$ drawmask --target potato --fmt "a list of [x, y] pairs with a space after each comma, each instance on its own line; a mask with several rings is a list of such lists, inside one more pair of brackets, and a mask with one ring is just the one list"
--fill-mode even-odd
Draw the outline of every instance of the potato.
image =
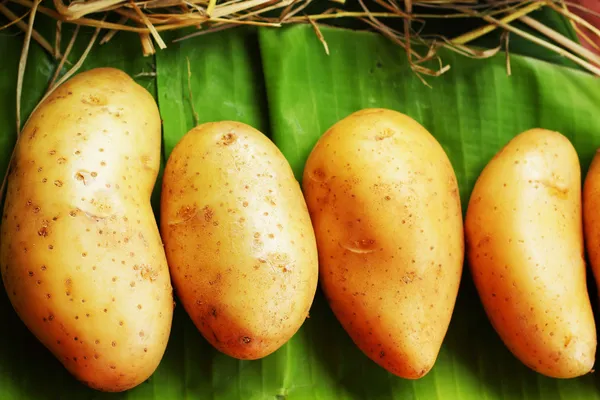
[[600, 152], [596, 152], [587, 174], [584, 185], [583, 194], [583, 215], [585, 240], [590, 262], [597, 284], [600, 288]]
[[399, 376], [412, 379], [423, 377], [434, 365], [451, 318], [460, 281], [464, 253], [461, 209], [456, 178], [448, 158], [441, 146], [422, 126], [408, 116], [387, 109], [367, 109], [355, 113], [338, 122], [323, 135], [311, 153], [304, 170], [303, 186], [317, 239], [320, 264], [320, 282], [333, 311], [352, 339], [363, 352], [382, 367]]
[[576, 152], [568, 140], [559, 133], [541, 129], [533, 129], [516, 136], [489, 162], [476, 182], [469, 204], [466, 219], [467, 254], [473, 278], [487, 314], [500, 337], [515, 356], [532, 369], [549, 377], [570, 378], [588, 373], [593, 366], [596, 346], [596, 330], [587, 290], [582, 231], [580, 167]]
[[170, 155], [164, 174], [161, 202], [161, 230], [174, 285], [182, 304], [201, 333], [219, 351], [238, 359], [259, 359], [277, 350], [295, 334], [307, 316], [315, 294], [318, 276], [318, 261], [314, 234], [301, 190], [285, 158], [271, 141], [254, 128], [241, 123], [224, 121], [204, 124], [193, 129], [184, 136]]
[[22, 131], [11, 166], [1, 232], [0, 266], [4, 284], [13, 307], [28, 328], [64, 365], [75, 377], [93, 388], [108, 391], [123, 391], [144, 381], [155, 371], [164, 353], [170, 331], [173, 308], [172, 289], [160, 236], [149, 199], [159, 170], [161, 139], [160, 116], [152, 96], [122, 71], [103, 68], [81, 73], [62, 85], [37, 108]]

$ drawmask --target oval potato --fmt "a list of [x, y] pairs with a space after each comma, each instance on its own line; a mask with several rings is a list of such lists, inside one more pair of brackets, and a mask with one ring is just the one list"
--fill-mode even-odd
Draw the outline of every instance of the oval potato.
[[408, 116], [387, 109], [366, 109], [350, 115], [332, 126], [320, 139], [311, 153], [304, 170], [303, 187], [316, 234], [320, 261], [320, 282], [333, 311], [353, 340], [366, 355], [390, 372], [405, 378], [415, 379], [424, 376], [434, 365], [449, 324], [456, 299], [462, 269], [464, 252], [461, 208], [455, 174], [444, 150], [428, 131]]
[[585, 240], [591, 266], [597, 285], [600, 286], [600, 152], [597, 151], [592, 161], [585, 179], [583, 194], [583, 218], [584, 224]]
[[75, 377], [94, 388], [107, 391], [121, 391], [133, 387], [147, 379], [156, 369], [164, 353], [170, 331], [173, 307], [172, 292], [165, 255], [149, 199], [159, 168], [161, 140], [160, 116], [152, 96], [122, 71], [104, 68], [81, 73], [59, 87], [34, 112], [21, 133], [11, 165], [1, 233], [0, 266], [5, 289], [18, 315], [39, 340], [54, 354]]
[[466, 233], [469, 262], [474, 280], [485, 309], [494, 327], [511, 352], [531, 369], [548, 376], [560, 378], [570, 378], [588, 373], [593, 366], [596, 346], [596, 331], [586, 284], [582, 229], [580, 168], [577, 154], [568, 139], [556, 132], [540, 129], [533, 129], [516, 136], [489, 162], [476, 182], [469, 204], [466, 219]]
[[221, 352], [240, 359], [257, 359], [272, 353], [289, 340], [301, 326], [307, 316], [316, 291], [318, 268], [315, 238], [302, 193], [287, 161], [274, 144], [256, 129], [241, 123], [225, 121], [199, 125], [184, 136], [170, 155], [164, 174], [161, 207], [161, 229], [174, 285], [181, 302], [203, 336]]

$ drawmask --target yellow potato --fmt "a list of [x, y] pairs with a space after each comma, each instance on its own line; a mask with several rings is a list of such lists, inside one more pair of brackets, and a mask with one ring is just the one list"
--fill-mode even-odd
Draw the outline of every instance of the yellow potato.
[[170, 331], [173, 307], [172, 290], [158, 228], [150, 204], [150, 195], [156, 179], [160, 160], [160, 116], [152, 96], [123, 72], [113, 69], [95, 69], [78, 75], [61, 86], [33, 113], [21, 134], [11, 166], [1, 232], [0, 266], [4, 284], [11, 302], [19, 316], [40, 341], [54, 354], [75, 377], [94, 388], [106, 391], [122, 391], [141, 383], [155, 371], [164, 353]]
[[580, 168], [577, 154], [567, 138], [558, 133], [541, 129], [532, 129], [513, 138], [488, 164], [477, 181], [471, 196], [466, 218], [466, 235], [469, 261], [473, 277], [485, 309], [494, 327], [511, 352], [531, 369], [548, 376], [562, 378], [576, 377], [588, 373], [594, 364], [596, 344], [596, 331], [586, 284], [582, 229]]
[[321, 285], [335, 314], [358, 347], [368, 356], [387, 370], [402, 377], [414, 379], [424, 376], [434, 365], [451, 318], [460, 281], [464, 252], [461, 208], [455, 174], [444, 150], [429, 132], [411, 118], [394, 111], [382, 109], [367, 109], [355, 113], [338, 122], [325, 133], [313, 150], [305, 166], [303, 186], [318, 243]]
[[591, 266], [598, 286], [600, 287], [600, 152], [596, 152], [587, 174], [585, 181], [583, 193], [583, 215], [585, 239]]
[[161, 230], [175, 288], [184, 307], [203, 336], [221, 352], [240, 359], [257, 359], [274, 352], [294, 335], [306, 318], [315, 294], [318, 275], [318, 265], [315, 238], [302, 193], [287, 161], [274, 144], [258, 131], [242, 123], [224, 121], [200, 125], [186, 134], [170, 155], [164, 174], [161, 204]]

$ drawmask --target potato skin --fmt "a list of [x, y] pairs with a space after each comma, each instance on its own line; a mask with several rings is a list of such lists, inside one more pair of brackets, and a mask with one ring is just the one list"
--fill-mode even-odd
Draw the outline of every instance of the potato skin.
[[600, 152], [597, 151], [593, 159], [586, 176], [583, 191], [583, 213], [584, 229], [586, 246], [591, 266], [597, 284], [600, 288]]
[[555, 378], [570, 378], [588, 373], [593, 366], [596, 346], [596, 331], [586, 284], [582, 229], [580, 168], [577, 154], [568, 139], [556, 132], [540, 129], [533, 129], [516, 136], [489, 162], [478, 179], [471, 196], [466, 218], [466, 233], [469, 263], [476, 286], [491, 323], [511, 352], [525, 364], [539, 373]]
[[150, 195], [158, 173], [160, 158], [160, 117], [152, 96], [122, 71], [103, 68], [80, 73], [57, 89], [32, 115], [21, 134], [11, 166], [1, 231], [0, 267], [4, 284], [13, 307], [29, 329], [64, 365], [75, 377], [93, 388], [105, 391], [123, 391], [143, 382], [155, 371], [164, 353], [170, 331], [173, 308], [172, 290], [165, 255], [150, 203]]
[[350, 115], [332, 126], [320, 139], [311, 153], [304, 170], [303, 187], [316, 234], [320, 261], [320, 282], [333, 311], [352, 339], [367, 356], [392, 373], [405, 378], [414, 379], [424, 376], [434, 365], [449, 324], [456, 299], [463, 264], [464, 250], [461, 207], [455, 174], [444, 150], [428, 131], [407, 115], [384, 109], [366, 109]]
[[219, 351], [238, 359], [258, 359], [275, 351], [291, 338], [301, 326], [307, 316], [315, 294], [318, 276], [318, 262], [314, 235], [304, 199], [287, 161], [274, 144], [259, 131], [242, 123], [225, 121], [203, 124], [189, 131], [177, 145], [170, 156], [165, 170], [161, 202], [161, 229], [174, 285], [181, 302], [203, 336]]

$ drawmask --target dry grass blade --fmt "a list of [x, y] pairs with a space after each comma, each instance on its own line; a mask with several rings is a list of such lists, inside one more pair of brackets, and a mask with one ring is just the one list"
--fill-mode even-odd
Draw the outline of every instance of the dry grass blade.
[[2, 12], [10, 21], [10, 22], [0, 27], [0, 31], [5, 29], [21, 21], [27, 16], [29, 15], [30, 11], [30, 10], [26, 11], [24, 14], [19, 17], [12, 13], [7, 15], [6, 11], [4, 10], [8, 10], [4, 5], [0, 3], [0, 12]]
[[297, 14], [302, 11], [307, 7], [309, 6], [312, 1], [313, 0], [306, 0], [306, 1], [300, 4], [300, 6], [299, 6], [294, 9], [293, 6], [298, 3], [296, 2], [291, 3], [288, 10], [287, 6], [279, 20], [284, 21], [295, 16]]
[[189, 39], [195, 37], [200, 36], [211, 33], [225, 30], [230, 29], [235, 27], [237, 25], [231, 24], [224, 24], [220, 25], [215, 25], [214, 27], [189, 34], [178, 38], [173, 40], [174, 43]]
[[[467, 33], [453, 39], [452, 38], [452, 42], [456, 44], [465, 44], [474, 40], [498, 28], [497, 24], [490, 24]], [[545, 2], [537, 1], [516, 11], [499, 20], [503, 23], [507, 24], [540, 8], [545, 5]]]
[[62, 21], [58, 20], [56, 22], [55, 43], [54, 50], [55, 58], [58, 59], [60, 58], [61, 38], [62, 36]]
[[69, 6], [65, 6], [62, 0], [54, 0], [54, 4], [59, 13], [63, 15], [68, 20], [77, 19], [85, 15], [92, 13], [107, 10], [105, 9], [123, 2], [126, 0], [90, 0], [83, 2], [72, 2]]
[[510, 33], [508, 32], [504, 32], [503, 36], [505, 45], [505, 49], [506, 65], [507, 75], [511, 77], [512, 73], [510, 58], [509, 45]]
[[309, 17], [308, 18], [309, 22], [312, 26], [319, 40], [322, 44], [324, 48], [326, 54], [328, 55], [330, 54], [328, 45], [324, 37], [317, 24]]
[[246, 1], [230, 5], [219, 5], [215, 7], [214, 11], [210, 16], [215, 18], [222, 17], [240, 12], [245, 10], [263, 5], [272, 1], [273, 0], [246, 0]]
[[152, 39], [148, 33], [141, 33], [139, 34], [142, 47], [143, 56], [146, 57], [153, 55], [156, 53]]
[[[562, 3], [566, 4], [570, 7], [579, 9], [581, 11], [593, 16], [600, 18], [600, 12], [596, 12], [578, 3], [570, 1], [563, 1]], [[557, 0], [548, 0], [550, 3], [555, 2], [559, 0]]]
[[561, 34], [555, 31], [534, 19], [529, 17], [521, 17], [519, 20], [553, 40], [557, 43], [577, 54], [589, 60], [599, 66], [600, 66], [600, 57], [591, 51], [578, 44]]
[[130, 0], [130, 3], [138, 15], [139, 15], [143, 22], [148, 28], [153, 37], [161, 49], [166, 48], [166, 45], [158, 32], [154, 26], [149, 20], [147, 16], [141, 10], [132, 0]]
[[209, 0], [209, 3], [206, 9], [206, 14], [209, 16], [211, 16], [215, 8], [217, 0]]
[[596, 75], [600, 76], [600, 68], [593, 65], [591, 63], [576, 56], [562, 48], [540, 39], [535, 36], [502, 21], [489, 16], [484, 16], [481, 17], [488, 22], [495, 24], [507, 30], [535, 43], [571, 60]]
[[81, 26], [77, 25], [69, 42], [66, 49], [64, 54], [52, 78], [48, 87], [47, 92], [49, 92], [53, 87], [63, 67], [65, 62], [71, 51], [78, 35], [80, 27]]
[[282, 25], [278, 22], [267, 22], [253, 21], [255, 20], [250, 21], [240, 20], [225, 18], [211, 18], [210, 21], [228, 23], [232, 23], [238, 25], [250, 25], [254, 26], [275, 27], [279, 27]]
[[[116, 34], [119, 31], [114, 29], [106, 33], [102, 39], [100, 40], [99, 44], [102, 45], [109, 42]], [[121, 17], [121, 19], [117, 22], [120, 24], [125, 24], [129, 18], [125, 17]]]
[[28, 27], [24, 40], [23, 47], [19, 63], [17, 78], [16, 97], [16, 114], [17, 136], [19, 136], [21, 129], [21, 101], [23, 81], [27, 62], [28, 55], [36, 12], [41, 0], [36, 0], [32, 8], [29, 16]]
[[[21, 20], [26, 16], [30, 15], [32, 10], [30, 10], [20, 17], [16, 15], [9, 10], [4, 4], [0, 3], [0, 13], [4, 14], [12, 22], [0, 28], [0, 30], [4, 29], [14, 24], [21, 30], [26, 33], [30, 30], [30, 26]], [[53, 57], [55, 57], [55, 50], [45, 38], [35, 30], [36, 29], [31, 28], [31, 37], [46, 51]], [[60, 57], [60, 52], [57, 56]]]
[[[552, 3], [550, 3], [549, 6], [566, 17], [574, 23], [582, 26], [586, 28], [599, 37], [600, 37], [600, 29], [591, 24], [587, 21], [579, 16], [573, 13], [566, 9], [559, 7]], [[595, 43], [592, 44], [596, 46]]]
[[479, 59], [483, 59], [495, 56], [501, 49], [502, 45], [489, 49], [477, 49], [466, 46], [467, 45], [456, 44], [445, 38], [442, 38], [444, 42], [443, 46], [448, 49], [466, 57], [470, 58]]

